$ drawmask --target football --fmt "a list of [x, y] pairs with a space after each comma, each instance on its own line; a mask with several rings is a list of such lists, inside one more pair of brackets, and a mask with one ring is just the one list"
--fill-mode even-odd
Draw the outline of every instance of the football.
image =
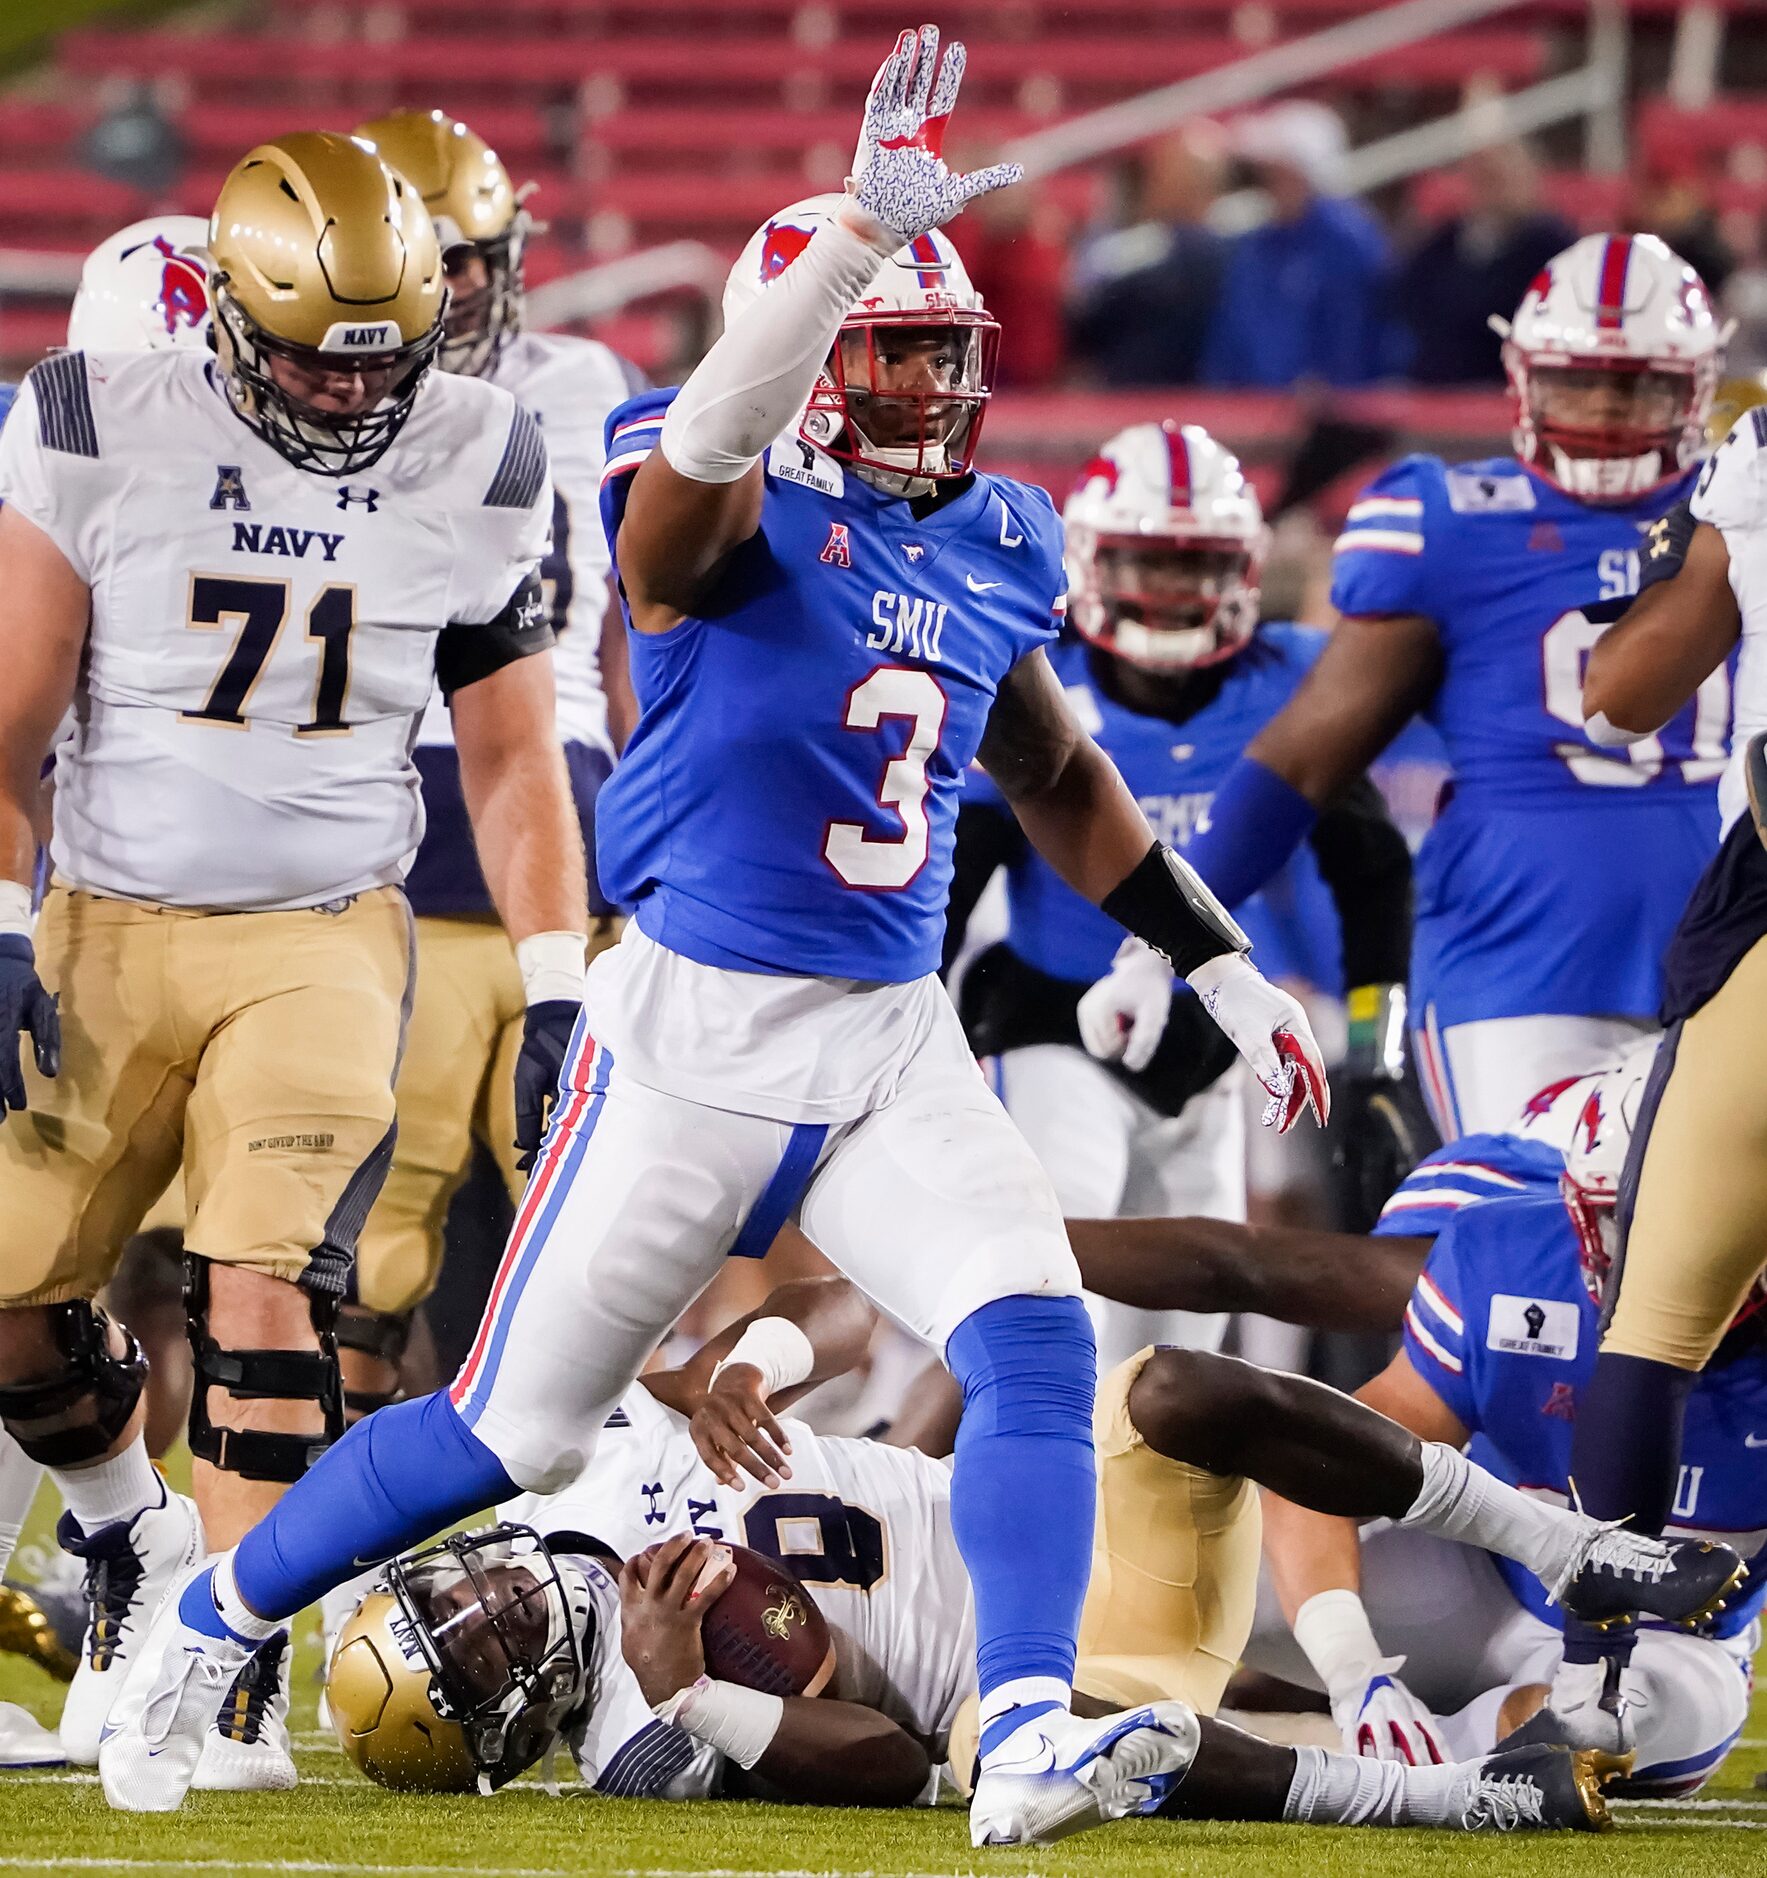
[[806, 1589], [792, 1572], [762, 1553], [740, 1546], [724, 1546], [712, 1569], [722, 1568], [726, 1554], [734, 1574], [703, 1621], [702, 1636], [707, 1671], [712, 1677], [781, 1696], [819, 1694], [831, 1679], [836, 1661], [829, 1625]]

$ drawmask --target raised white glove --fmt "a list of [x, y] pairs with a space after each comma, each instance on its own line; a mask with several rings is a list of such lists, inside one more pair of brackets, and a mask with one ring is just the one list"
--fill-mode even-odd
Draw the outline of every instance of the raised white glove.
[[1023, 172], [1018, 164], [1000, 164], [965, 175], [952, 174], [940, 156], [946, 125], [956, 101], [966, 61], [965, 46], [953, 41], [940, 61], [938, 28], [929, 25], [902, 33], [872, 82], [848, 186], [858, 206], [896, 237], [890, 251], [954, 218], [972, 199], [1020, 180]]
[[1333, 1714], [1343, 1738], [1346, 1752], [1363, 1757], [1400, 1762], [1413, 1766], [1442, 1765], [1452, 1758], [1442, 1737], [1437, 1717], [1391, 1672], [1402, 1665], [1404, 1658], [1392, 1658], [1360, 1687], [1333, 1698]]
[[1303, 1009], [1295, 999], [1265, 979], [1242, 954], [1230, 953], [1206, 961], [1187, 976], [1211, 1017], [1232, 1042], [1270, 1096], [1260, 1119], [1285, 1134], [1311, 1105], [1318, 1125], [1323, 1126], [1329, 1114], [1329, 1092], [1322, 1057]]
[[1077, 1014], [1081, 1038], [1089, 1054], [1103, 1061], [1121, 1061], [1130, 1072], [1145, 1070], [1151, 1060], [1168, 1020], [1174, 991], [1173, 971], [1165, 957], [1133, 936], [1120, 945], [1108, 974], [1093, 984], [1079, 999]]

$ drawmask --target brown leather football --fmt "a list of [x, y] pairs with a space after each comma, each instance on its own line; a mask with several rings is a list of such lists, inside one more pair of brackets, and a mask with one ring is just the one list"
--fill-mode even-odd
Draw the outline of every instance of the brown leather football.
[[804, 1586], [791, 1571], [762, 1553], [737, 1545], [722, 1545], [720, 1551], [728, 1554], [735, 1573], [702, 1622], [702, 1642], [709, 1676], [781, 1696], [818, 1695], [833, 1676], [835, 1652], [828, 1624]]

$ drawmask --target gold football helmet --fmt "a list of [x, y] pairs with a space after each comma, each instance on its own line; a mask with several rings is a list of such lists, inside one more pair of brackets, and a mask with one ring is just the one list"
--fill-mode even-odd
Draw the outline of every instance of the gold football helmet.
[[1740, 418], [1747, 410], [1767, 403], [1767, 370], [1750, 376], [1729, 378], [1720, 383], [1715, 394], [1706, 429], [1709, 441], [1714, 444], [1721, 443]]
[[298, 133], [255, 147], [230, 173], [217, 200], [208, 231], [216, 352], [232, 403], [243, 420], [296, 467], [336, 477], [357, 474], [379, 460], [403, 428], [441, 339], [446, 289], [436, 231], [415, 189], [361, 142], [334, 133]]
[[533, 225], [502, 161], [471, 128], [438, 110], [397, 112], [361, 125], [354, 135], [372, 144], [384, 160], [416, 187], [436, 224], [453, 289], [440, 361], [446, 371], [483, 376], [523, 323], [523, 252]]
[[384, 1587], [371, 1591], [341, 1630], [326, 1674], [327, 1707], [342, 1750], [359, 1771], [383, 1786], [399, 1791], [456, 1792], [499, 1787], [539, 1761], [585, 1693], [587, 1652], [596, 1624], [587, 1578], [566, 1560], [556, 1560], [531, 1528], [505, 1524], [479, 1534], [460, 1534], [388, 1565]]

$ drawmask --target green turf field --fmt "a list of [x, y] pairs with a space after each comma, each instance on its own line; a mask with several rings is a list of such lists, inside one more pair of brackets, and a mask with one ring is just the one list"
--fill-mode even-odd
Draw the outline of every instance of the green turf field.
[[[1758, 1698], [1749, 1731], [1714, 1785], [1692, 1802], [1622, 1807], [1614, 1835], [1495, 1840], [1455, 1835], [1133, 1822], [1073, 1840], [1047, 1853], [971, 1851], [963, 1811], [865, 1812], [723, 1803], [669, 1804], [600, 1800], [571, 1785], [553, 1797], [531, 1777], [490, 1799], [407, 1798], [387, 1794], [356, 1777], [333, 1742], [315, 1730], [317, 1624], [300, 1626], [294, 1700], [301, 1787], [285, 1795], [195, 1795], [176, 1816], [112, 1815], [91, 1772], [0, 1773], [0, 1872], [411, 1874], [411, 1878], [540, 1878], [569, 1872], [617, 1878], [718, 1878], [739, 1873], [818, 1874], [1122, 1874], [1127, 1878], [1351, 1878], [1411, 1875], [1604, 1874], [1604, 1878], [1767, 1878], [1767, 1789], [1753, 1786], [1767, 1768], [1767, 1690]], [[21, 1701], [48, 1724], [58, 1712], [61, 1688], [34, 1666], [0, 1656], [0, 1698]]]

